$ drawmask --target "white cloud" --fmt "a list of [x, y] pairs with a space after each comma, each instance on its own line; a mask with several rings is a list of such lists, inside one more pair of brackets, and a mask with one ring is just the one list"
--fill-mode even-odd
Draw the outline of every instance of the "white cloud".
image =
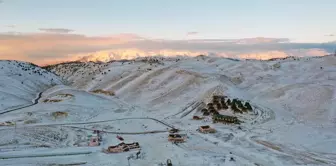
[[199, 34], [199, 32], [192, 31], [194, 32], [187, 32], [187, 36], [190, 36]]
[[15, 28], [17, 26], [15, 25], [6, 25], [5, 27], [11, 28]]
[[39, 30], [44, 32], [51, 33], [69, 33], [74, 31], [74, 30], [62, 28], [40, 28]]

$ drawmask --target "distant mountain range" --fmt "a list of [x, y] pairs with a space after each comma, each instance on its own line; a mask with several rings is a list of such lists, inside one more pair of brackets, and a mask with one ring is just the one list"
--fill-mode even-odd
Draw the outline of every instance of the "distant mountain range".
[[291, 56], [300, 57], [322, 56], [331, 54], [322, 49], [295, 49], [287, 51], [282, 51], [276, 50], [272, 51], [240, 52], [234, 52], [230, 51], [226, 52], [209, 52], [203, 51], [196, 52], [188, 51], [180, 50], [182, 51], [170, 50], [165, 50], [149, 51], [137, 49], [113, 49], [111, 50], [106, 50], [89, 53], [86, 53], [73, 55], [74, 60], [85, 62], [93, 61], [94, 62], [107, 62], [113, 60], [130, 59], [134, 59], [139, 57], [162, 56], [168, 57], [181, 56], [196, 57], [194, 56], [202, 55], [216, 57], [222, 57], [242, 59], [256, 59], [265, 60], [275, 58], [283, 58]]

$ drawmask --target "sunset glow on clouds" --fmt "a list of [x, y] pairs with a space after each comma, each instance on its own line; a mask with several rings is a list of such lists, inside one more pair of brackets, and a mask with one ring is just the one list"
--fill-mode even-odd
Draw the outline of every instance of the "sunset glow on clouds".
[[171, 56], [181, 54], [191, 56], [199, 54], [226, 57], [253, 58], [258, 57], [258, 59], [281, 56], [303, 56], [324, 55], [335, 51], [336, 43], [330, 41], [336, 41], [336, 24], [334, 20], [336, 1], [332, 0], [311, 1], [303, 0], [291, 1], [287, 0], [274, 2], [267, 0], [248, 1], [244, 0], [226, 1], [221, 0], [205, 1], [180, 1], [176, 0], [164, 1], [151, 0], [137, 1], [103, 1], [83, 0], [79, 1], [59, 0], [55, 1], [37, 0], [0, 0], [0, 60], [11, 59], [33, 62], [39, 64], [43, 64], [74, 60], [83, 56], [94, 55], [111, 58], [116, 57], [132, 57], [163, 54]]
[[[252, 58], [267, 59], [274, 57], [281, 57], [290, 54], [286, 52], [294, 52], [301, 49], [302, 53], [298, 55], [306, 53], [310, 55], [319, 56], [324, 55], [331, 51], [335, 45], [331, 44], [320, 44], [290, 43], [286, 38], [263, 38], [231, 39], [197, 39], [183, 40], [147, 39], [134, 34], [123, 34], [111, 35], [107, 37], [97, 37], [74, 34], [54, 33], [21, 33], [17, 34], [9, 33], [4, 33], [0, 35], [0, 55], [1, 59], [11, 59], [27, 61], [39, 64], [46, 64], [67, 61], [76, 60], [86, 55], [94, 54], [98, 54], [103, 57], [112, 54], [116, 57], [128, 59], [138, 56], [145, 56], [164, 55], [168, 56], [181, 55], [196, 56], [200, 54], [215, 54], [222, 57]], [[307, 50], [302, 52], [302, 49]]]
[[88, 37], [83, 35], [67, 34], [60, 34], [38, 33], [32, 34], [0, 34], [0, 55], [1, 59], [11, 59], [29, 61], [40, 64], [43, 63], [47, 63], [57, 61], [70, 60], [73, 58], [68, 56], [70, 54], [95, 51], [108, 48], [112, 45], [124, 43], [131, 40], [136, 39], [134, 35], [121, 34], [116, 36], [104, 37]]

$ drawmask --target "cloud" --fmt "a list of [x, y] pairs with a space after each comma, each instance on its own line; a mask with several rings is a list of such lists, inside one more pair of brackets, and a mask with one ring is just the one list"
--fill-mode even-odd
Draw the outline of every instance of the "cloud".
[[199, 32], [192, 31], [194, 32], [187, 32], [187, 34], [185, 35], [190, 36], [199, 34]]
[[286, 43], [291, 41], [287, 38], [268, 38], [262, 37], [258, 37], [256, 38], [251, 38], [239, 39], [235, 42], [241, 44], [252, 44], [269, 43]]
[[122, 50], [136, 49], [148, 54], [160, 52], [160, 50], [169, 50], [170, 55], [175, 53], [180, 54], [186, 54], [184, 52], [197, 53], [207, 52], [222, 55], [248, 54], [252, 52], [289, 51], [287, 50], [302, 49], [310, 49], [314, 48], [333, 52], [336, 45], [336, 43], [292, 43], [286, 38], [265, 38], [261, 37], [255, 38], [233, 39], [204, 39], [182, 40], [165, 40], [147, 39], [135, 34], [127, 33], [119, 34], [108, 36], [87, 36], [78, 34], [60, 33], [23, 33], [14, 32], [10, 33], [0, 33], [0, 59], [13, 59], [33, 62], [39, 64], [44, 64], [62, 61], [75, 60], [76, 57], [72, 55], [93, 53], [105, 50], [117, 49]]
[[255, 38], [251, 38], [233, 39], [192, 39], [188, 40], [188, 42], [199, 43], [223, 43], [240, 44], [253, 44], [270, 43], [282, 43], [289, 42], [291, 41], [287, 38], [272, 38], [259, 37]]
[[[217, 52], [226, 51], [239, 51], [241, 52], [258, 51], [281, 50], [298, 49], [321, 48], [329, 50], [336, 46], [332, 43], [303, 43], [277, 42], [280, 41], [285, 41], [280, 39], [276, 40], [272, 40], [269, 42], [262, 41], [261, 43], [251, 42], [249, 43], [244, 40], [234, 39], [236, 40], [218, 39], [202, 39], [200, 40], [162, 40], [158, 41], [154, 40], [148, 40], [129, 42], [125, 44], [118, 46], [120, 48], [130, 48], [153, 49], [163, 49], [186, 50], [200, 50]], [[243, 40], [245, 44], [241, 44]]]
[[5, 25], [5, 27], [10, 28], [16, 28], [16, 25]]
[[88, 52], [96, 51], [100, 50], [107, 49], [115, 45], [121, 44], [133, 40], [138, 40], [135, 35], [130, 35], [124, 34], [121, 36], [118, 35], [106, 37], [90, 37], [82, 35], [74, 34], [41, 33], [2, 33], [0, 36], [0, 59], [11, 59], [28, 61], [33, 62], [38, 64], [42, 64], [60, 60], [71, 60], [70, 54]]
[[333, 34], [326, 34], [328, 35], [324, 35], [330, 37], [336, 36]]
[[69, 33], [74, 31], [74, 30], [62, 28], [40, 28], [39, 30], [44, 32], [51, 33]]

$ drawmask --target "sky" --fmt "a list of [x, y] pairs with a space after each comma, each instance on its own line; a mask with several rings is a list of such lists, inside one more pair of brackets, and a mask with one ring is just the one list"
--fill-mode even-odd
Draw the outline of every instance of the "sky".
[[[104, 45], [104, 50], [110, 45], [121, 41], [117, 38], [137, 39], [160, 40], [168, 41], [218, 39], [241, 39], [261, 37], [276, 39], [286, 39], [292, 43], [311, 43], [320, 44], [336, 40], [336, 0], [206, 0], [124, 0], [10, 0], [0, 0], [0, 43], [15, 38], [16, 42], [27, 42], [27, 35], [30, 40], [34, 35], [54, 38], [57, 34], [62, 37], [81, 36], [89, 40], [89, 45], [97, 45], [97, 40], [101, 40], [98, 45]], [[4, 52], [10, 50], [13, 46], [0, 46], [0, 51]], [[112, 37], [114, 41], [104, 42], [108, 37]], [[64, 38], [65, 41], [55, 41], [58, 45], [69, 40]], [[18, 34], [24, 39], [17, 39]]]

